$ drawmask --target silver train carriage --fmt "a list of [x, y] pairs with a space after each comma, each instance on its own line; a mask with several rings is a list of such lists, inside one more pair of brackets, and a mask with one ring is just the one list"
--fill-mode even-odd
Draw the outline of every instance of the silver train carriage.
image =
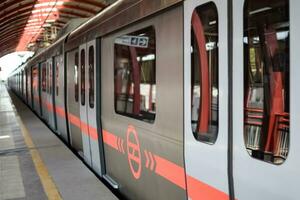
[[128, 0], [116, 2], [102, 12], [59, 40], [13, 72], [8, 81], [9, 87], [25, 101], [71, 148], [77, 152], [92, 169], [128, 199], [193, 199], [217, 200], [234, 199], [248, 200], [257, 199], [266, 200], [298, 199], [299, 193], [298, 184], [300, 159], [296, 152], [300, 152], [300, 146], [293, 141], [300, 141], [300, 136], [297, 132], [300, 128], [300, 104], [300, 97], [297, 92], [300, 57], [295, 53], [300, 51], [300, 23], [299, 16], [300, 2], [296, 0], [184, 0]]

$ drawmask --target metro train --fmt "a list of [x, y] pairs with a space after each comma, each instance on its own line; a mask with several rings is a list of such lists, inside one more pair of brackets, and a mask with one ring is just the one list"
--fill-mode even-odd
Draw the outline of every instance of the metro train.
[[42, 52], [37, 54], [13, 72], [8, 80], [9, 87], [55, 132], [100, 176], [125, 197], [129, 199], [165, 200], [169, 199], [216, 200], [234, 199], [247, 200], [298, 200], [300, 193], [299, 187], [300, 169], [300, 146], [294, 142], [300, 141], [300, 94], [297, 90], [300, 72], [300, 56], [295, 52], [300, 52], [300, 22], [299, 17], [300, 1], [295, 0], [120, 0], [61, 38]]

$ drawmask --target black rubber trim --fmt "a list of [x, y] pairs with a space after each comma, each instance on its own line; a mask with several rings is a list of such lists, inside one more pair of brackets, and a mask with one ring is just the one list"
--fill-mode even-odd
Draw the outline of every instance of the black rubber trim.
[[[67, 60], [67, 52], [65, 52], [64, 47], [66, 42], [67, 42], [69, 35], [65, 38], [65, 40], [63, 44], [62, 54], [64, 63], [63, 65], [64, 69], [63, 79], [64, 77], [64, 100], [65, 114], [66, 118], [65, 123], [66, 121], [67, 140], [68, 145], [72, 146], [71, 145], [70, 136], [70, 132], [68, 111], [68, 107], [67, 94], [68, 96], [67, 89], [67, 71], [68, 73], [67, 68], [68, 63]], [[54, 98], [56, 96], [55, 93], [52, 93]], [[56, 72], [55, 73], [52, 77], [54, 78], [56, 74]], [[53, 64], [52, 66], [56, 69], [56, 66], [55, 68]], [[57, 122], [57, 118], [55, 121]], [[57, 124], [56, 124], [56, 128], [57, 128]], [[55, 88], [54, 86], [53, 89]]]
[[98, 138], [99, 150], [101, 169], [101, 176], [102, 176], [107, 173], [106, 172], [105, 155], [104, 150], [104, 146], [102, 130], [102, 126], [101, 113], [102, 113], [101, 106], [101, 38], [97, 38], [96, 41], [96, 46], [95, 50], [96, 54], [96, 79], [96, 104], [95, 106], [96, 110], [97, 126]]
[[43, 115], [42, 108], [42, 99], [41, 94], [42, 96], [41, 91], [41, 80], [42, 82], [41, 77], [41, 63], [38, 63], [38, 87], [39, 103], [39, 112], [41, 116]]
[[[55, 90], [55, 78], [56, 70], [55, 72], [56, 68], [54, 66], [54, 58], [52, 55], [51, 60], [51, 66], [52, 78], [51, 82], [52, 81], [51, 85], [52, 85], [51, 89], [51, 93], [53, 104], [53, 109], [56, 110], [56, 105]], [[57, 117], [56, 112], [53, 112], [54, 118], [54, 128], [56, 132], [58, 128], [57, 123]]]
[[233, 111], [233, 107], [232, 103], [233, 97], [233, 80], [232, 82], [233, 76], [233, 0], [228, 0], [227, 11], [227, 15], [228, 22], [227, 26], [228, 30], [228, 160], [228, 184], [229, 190], [230, 200], [234, 200], [235, 198], [234, 189], [233, 168], [233, 115], [232, 117]]

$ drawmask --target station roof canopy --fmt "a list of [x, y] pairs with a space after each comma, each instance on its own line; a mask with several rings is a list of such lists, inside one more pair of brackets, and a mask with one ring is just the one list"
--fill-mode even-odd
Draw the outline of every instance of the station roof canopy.
[[110, 4], [111, 0], [2, 0], [0, 3], [0, 57], [13, 52], [31, 50], [31, 47], [43, 44], [49, 44], [54, 38], [59, 30], [70, 20], [76, 18], [90, 18]]

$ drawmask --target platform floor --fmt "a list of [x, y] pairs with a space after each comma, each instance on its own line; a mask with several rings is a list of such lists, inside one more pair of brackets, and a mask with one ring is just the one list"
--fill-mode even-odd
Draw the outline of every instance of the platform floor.
[[0, 83], [0, 200], [38, 200], [51, 199], [82, 200], [93, 200], [97, 199], [104, 200], [113, 200], [118, 199], [62, 142], [48, 128], [44, 123], [29, 110], [27, 106], [13, 94], [9, 95], [5, 86]]

